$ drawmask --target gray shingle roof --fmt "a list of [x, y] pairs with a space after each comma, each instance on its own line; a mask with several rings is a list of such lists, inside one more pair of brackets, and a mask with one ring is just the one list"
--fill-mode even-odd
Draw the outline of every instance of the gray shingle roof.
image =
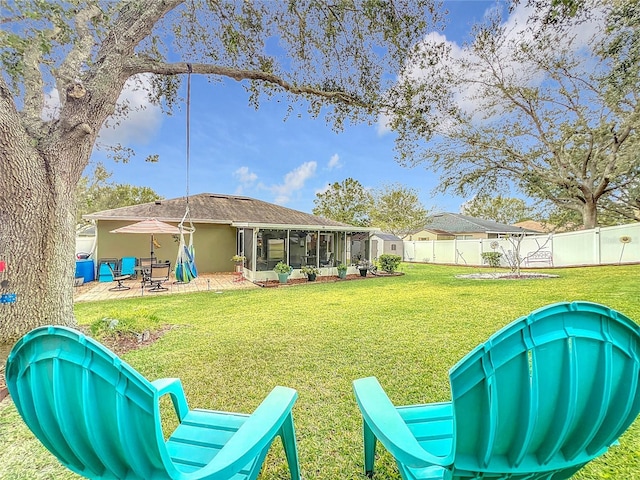
[[481, 219], [465, 215], [452, 213], [441, 213], [430, 217], [425, 229], [432, 230], [437, 229], [456, 234], [481, 232], [490, 233], [513, 233], [532, 232], [534, 231], [489, 220]]
[[[248, 197], [206, 193], [189, 196], [189, 208], [191, 219], [194, 223], [217, 223], [221, 224], [244, 223], [257, 223], [273, 225], [297, 225], [347, 227], [349, 225]], [[136, 221], [153, 218], [166, 222], [179, 222], [185, 214], [186, 199], [182, 197], [97, 212], [82, 216], [86, 219], [106, 220], [115, 219]]]
[[374, 235], [379, 238], [385, 241], [401, 241], [403, 240], [395, 235], [386, 233], [375, 233]]

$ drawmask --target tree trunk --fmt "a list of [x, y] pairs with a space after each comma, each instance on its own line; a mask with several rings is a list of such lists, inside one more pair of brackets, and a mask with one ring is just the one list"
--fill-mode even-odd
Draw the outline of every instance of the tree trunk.
[[3, 167], [0, 171], [0, 259], [6, 261], [6, 270], [0, 277], [9, 283], [1, 293], [16, 293], [16, 302], [0, 304], [0, 343], [13, 342], [25, 333], [38, 326], [51, 324], [72, 326], [76, 324], [73, 312], [73, 283], [75, 267], [74, 254], [74, 194], [73, 187], [60, 181], [51, 182], [52, 178], [42, 166], [44, 160], [31, 152], [16, 163], [15, 158], [9, 163], [26, 166], [7, 172]]
[[597, 213], [596, 202], [587, 200], [584, 206], [582, 211], [583, 219], [583, 225], [585, 229], [594, 229], [597, 225]]
[[75, 235], [75, 187], [89, 158], [93, 137], [73, 127], [50, 128], [48, 133], [30, 133], [20, 121], [7, 89], [0, 81], [0, 260], [5, 262], [7, 268], [0, 275], [0, 293], [16, 294], [16, 302], [0, 304], [0, 344], [12, 342], [36, 326], [52, 324], [72, 326], [76, 324], [73, 312], [74, 247]]

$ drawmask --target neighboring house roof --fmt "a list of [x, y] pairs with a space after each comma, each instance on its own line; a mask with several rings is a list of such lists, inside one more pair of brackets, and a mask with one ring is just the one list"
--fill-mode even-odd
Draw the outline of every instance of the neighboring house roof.
[[581, 226], [577, 226], [572, 224], [565, 225], [559, 227], [549, 223], [543, 222], [539, 222], [531, 220], [526, 220], [528, 221], [519, 222], [513, 225], [533, 230], [543, 233], [550, 233], [554, 232], [557, 233], [577, 230], [581, 230], [585, 227]]
[[384, 241], [401, 241], [403, 240], [395, 235], [386, 233], [374, 233], [374, 235]]
[[[451, 232], [439, 229], [431, 228], [426, 228], [420, 231], [426, 231], [439, 235], [453, 235]], [[415, 232], [418, 233], [420, 232]]]
[[[328, 230], [343, 230], [347, 227], [351, 227], [356, 231], [366, 231], [371, 229], [356, 227], [248, 197], [220, 194], [202, 193], [189, 197], [189, 209], [191, 221], [197, 223], [227, 224], [235, 226], [259, 226], [265, 228], [272, 226], [288, 226], [315, 227]], [[137, 221], [152, 218], [165, 222], [180, 222], [185, 214], [186, 202], [185, 197], [165, 200], [96, 212], [82, 217], [91, 220], [120, 220]]]
[[430, 216], [427, 224], [424, 229], [431, 230], [436, 229], [455, 234], [472, 233], [476, 233], [480, 232], [487, 233], [520, 233], [524, 232], [531, 233], [538, 233], [530, 230], [489, 220], [481, 219], [465, 215], [453, 213], [443, 213]]
[[525, 221], [518, 222], [512, 225], [514, 226], [524, 228], [530, 230], [536, 231], [542, 233], [550, 232], [552, 229], [550, 225], [540, 222], [532, 220], [527, 220]]

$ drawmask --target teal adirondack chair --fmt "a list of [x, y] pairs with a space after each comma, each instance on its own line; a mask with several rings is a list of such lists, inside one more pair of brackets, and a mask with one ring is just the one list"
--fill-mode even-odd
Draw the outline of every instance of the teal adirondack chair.
[[372, 476], [377, 439], [394, 456], [404, 480], [468, 479], [557, 480], [569, 478], [589, 461], [604, 453], [631, 424], [640, 411], [640, 327], [624, 315], [604, 306], [587, 302], [574, 302], [549, 305], [515, 321], [494, 334], [486, 343], [475, 348], [450, 370], [451, 402], [394, 407], [374, 376], [354, 381], [355, 396], [364, 420], [365, 473]]
[[[167, 479], [252, 480], [257, 478], [267, 452], [276, 436], [281, 436], [292, 480], [300, 480], [300, 475], [292, 412], [297, 395], [296, 390], [276, 386], [251, 415], [188, 408], [180, 379], [168, 378], [150, 382], [101, 344], [70, 328], [49, 326], [36, 329], [25, 335], [13, 348], [8, 358], [5, 376], [10, 394], [21, 416], [35, 435], [66, 467], [82, 476], [92, 479], [156, 480]], [[180, 424], [165, 442], [161, 425], [159, 398], [169, 394]]]

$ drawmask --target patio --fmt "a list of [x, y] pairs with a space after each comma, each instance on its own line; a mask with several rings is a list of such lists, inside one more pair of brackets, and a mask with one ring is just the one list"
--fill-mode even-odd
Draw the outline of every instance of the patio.
[[188, 283], [176, 283], [173, 277], [163, 284], [168, 290], [157, 292], [150, 292], [148, 287], [143, 290], [140, 279], [124, 280], [122, 284], [131, 288], [127, 290], [112, 291], [108, 289], [117, 286], [116, 282], [103, 282], [93, 281], [74, 288], [74, 302], [80, 302], [119, 299], [146, 296], [153, 296], [206, 291], [219, 291], [237, 289], [259, 288], [259, 286], [245, 279], [240, 281], [234, 273], [217, 273], [213, 274], [203, 274]]

